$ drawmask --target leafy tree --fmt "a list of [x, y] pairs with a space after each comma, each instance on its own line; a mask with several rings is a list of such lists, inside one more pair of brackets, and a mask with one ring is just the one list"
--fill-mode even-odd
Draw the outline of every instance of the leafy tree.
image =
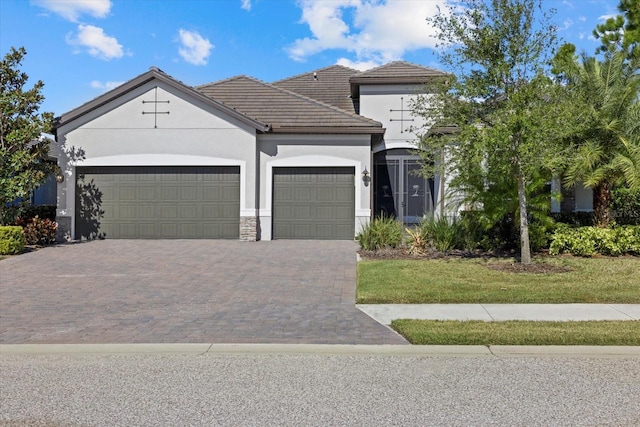
[[593, 189], [594, 217], [596, 226], [607, 227], [611, 220], [611, 190], [616, 185], [626, 185], [633, 189], [640, 189], [640, 105], [637, 100], [640, 89], [640, 76], [638, 72], [640, 61], [640, 56], [627, 57], [627, 53], [622, 50], [607, 53], [602, 61], [584, 54], [580, 57], [567, 54], [572, 53], [571, 48], [563, 48], [554, 59], [554, 69], [563, 80], [567, 99], [572, 103], [575, 113], [571, 118], [573, 131], [567, 138], [570, 156], [564, 175], [565, 184], [571, 186], [581, 181], [588, 187]]
[[629, 56], [635, 55], [636, 56], [640, 55], [640, 2], [637, 0], [620, 0], [618, 10], [622, 13], [614, 17], [608, 18], [604, 24], [599, 24], [593, 32], [594, 37], [601, 41], [601, 46], [597, 49], [596, 54], [601, 53], [611, 53], [622, 50]]
[[48, 161], [48, 152], [50, 140], [40, 136], [45, 132], [50, 131], [53, 121], [53, 113], [39, 113], [39, 108], [44, 98], [41, 92], [44, 85], [42, 81], [38, 81], [30, 90], [25, 88], [28, 78], [27, 74], [18, 70], [27, 51], [22, 47], [18, 49], [12, 48], [0, 62], [0, 208], [0, 218], [6, 204], [18, 198], [25, 198], [46, 179], [47, 174], [55, 172], [56, 166]]
[[[493, 222], [508, 207], [520, 232], [521, 263], [531, 264], [529, 236], [529, 198], [535, 191], [535, 184], [540, 176], [559, 164], [557, 137], [565, 110], [561, 102], [556, 102], [558, 87], [546, 76], [551, 46], [555, 43], [556, 31], [550, 20], [550, 14], [543, 10], [539, 0], [464, 0], [461, 6], [427, 19], [439, 32], [441, 61], [455, 74], [448, 84], [435, 84], [427, 89], [432, 93], [419, 98], [413, 107], [431, 127], [421, 139], [426, 174], [442, 173], [453, 178], [450, 185], [459, 191], [466, 202], [479, 205]], [[441, 125], [456, 125], [458, 130], [453, 134], [434, 137]], [[505, 200], [511, 193], [516, 200]], [[439, 162], [443, 152], [446, 162]], [[504, 203], [495, 203], [501, 197]]]
[[623, 14], [609, 19], [594, 30], [594, 34], [602, 43], [595, 54], [603, 53], [602, 59], [584, 54], [576, 56], [575, 47], [569, 43], [562, 46], [553, 59], [553, 71], [562, 82], [566, 90], [566, 97], [575, 112], [571, 117], [573, 131], [567, 141], [571, 155], [564, 176], [566, 185], [571, 186], [581, 181], [593, 190], [594, 217], [596, 226], [607, 227], [611, 221], [612, 189], [618, 185], [627, 186], [634, 191], [640, 190], [640, 106], [638, 96], [640, 92], [640, 3], [635, 0], [621, 0], [618, 8]]

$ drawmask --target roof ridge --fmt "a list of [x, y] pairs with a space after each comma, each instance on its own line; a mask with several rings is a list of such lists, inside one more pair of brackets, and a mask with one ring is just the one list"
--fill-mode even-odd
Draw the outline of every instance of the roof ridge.
[[336, 67], [340, 67], [354, 72], [356, 75], [359, 71], [356, 69], [339, 64], [334, 64], [332, 65], [300, 73], [292, 76], [277, 80], [271, 83], [274, 85], [288, 80], [292, 80], [312, 73], [324, 71], [328, 69]]
[[198, 89], [204, 87], [210, 86], [212, 85], [216, 85], [243, 78], [255, 81], [260, 83], [267, 84], [269, 83], [267, 83], [252, 76], [251, 76], [244, 74], [238, 74], [240, 75], [236, 75], [222, 79], [196, 86], [194, 86], [194, 89]]
[[372, 73], [380, 69], [387, 68], [392, 65], [397, 64], [402, 64], [424, 69], [441, 73], [447, 74], [443, 71], [436, 68], [422, 65], [412, 62], [404, 60], [395, 60], [372, 68], [361, 72], [351, 77], [358, 77], [367, 74]]

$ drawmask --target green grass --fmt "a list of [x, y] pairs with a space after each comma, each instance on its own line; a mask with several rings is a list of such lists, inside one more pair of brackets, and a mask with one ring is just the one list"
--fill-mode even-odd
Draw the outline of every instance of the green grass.
[[636, 346], [640, 345], [640, 321], [604, 321], [570, 322], [510, 321], [500, 322], [464, 321], [446, 321], [412, 320], [402, 319], [392, 321], [391, 327], [397, 331], [413, 344], [426, 345], [571, 345]]
[[[390, 303], [640, 303], [640, 257], [602, 258], [562, 257], [546, 257], [535, 261], [571, 268], [571, 272], [537, 274], [496, 271], [486, 267], [487, 261], [479, 259], [424, 260], [397, 260], [365, 261], [358, 263], [357, 302], [363, 304]], [[503, 259], [490, 262], [515, 262]]]

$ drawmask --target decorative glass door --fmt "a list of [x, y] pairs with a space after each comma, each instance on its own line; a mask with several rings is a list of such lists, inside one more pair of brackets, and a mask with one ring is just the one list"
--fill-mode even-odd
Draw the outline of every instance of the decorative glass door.
[[421, 166], [415, 156], [387, 156], [374, 160], [374, 211], [376, 216], [383, 215], [397, 218], [407, 225], [415, 224], [421, 221], [424, 216], [432, 214], [433, 210], [433, 180], [427, 179], [419, 174]]

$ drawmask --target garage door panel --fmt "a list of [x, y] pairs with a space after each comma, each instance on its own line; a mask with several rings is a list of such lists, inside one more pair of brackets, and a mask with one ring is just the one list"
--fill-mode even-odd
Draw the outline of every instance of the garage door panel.
[[162, 205], [164, 206], [159, 206], [160, 212], [160, 218], [166, 219], [167, 218], [178, 218], [178, 206], [176, 205]]
[[317, 188], [316, 191], [316, 195], [315, 200], [318, 202], [331, 202], [335, 200], [335, 192], [334, 188], [328, 187], [330, 188]]
[[355, 222], [355, 177], [354, 168], [299, 167], [301, 168], [274, 168], [273, 185], [273, 238], [302, 239], [353, 239]]
[[180, 218], [183, 219], [194, 219], [198, 218], [198, 206], [194, 204], [195, 205], [187, 205], [181, 204], [179, 208], [180, 210]]
[[137, 207], [134, 205], [120, 205], [117, 211], [118, 213], [118, 217], [126, 219], [132, 219], [137, 218]]
[[177, 201], [178, 199], [178, 188], [173, 186], [169, 186], [165, 187], [164, 186], [160, 189], [161, 193], [161, 197], [160, 195], [161, 200], [166, 201], [172, 200], [173, 201]]
[[240, 196], [239, 167], [79, 167], [76, 172], [78, 186], [76, 190], [76, 234], [82, 238], [106, 237], [111, 238], [239, 238], [239, 200]]

